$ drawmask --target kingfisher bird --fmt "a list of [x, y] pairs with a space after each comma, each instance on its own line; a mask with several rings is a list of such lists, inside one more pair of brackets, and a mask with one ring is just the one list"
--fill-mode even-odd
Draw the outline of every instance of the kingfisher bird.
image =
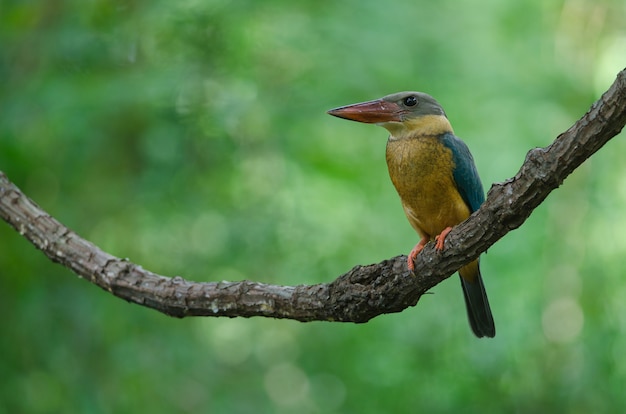
[[[386, 159], [391, 180], [400, 197], [403, 209], [411, 225], [421, 238], [408, 256], [408, 269], [413, 271], [415, 258], [429, 241], [434, 241], [437, 250], [443, 250], [446, 236], [454, 226], [467, 219], [484, 201], [484, 191], [472, 156], [466, 144], [455, 135], [451, 125], [441, 105], [430, 95], [420, 92], [400, 92], [374, 100], [340, 107], [327, 111], [330, 115], [359, 122], [380, 125], [390, 132], [386, 147]], [[495, 337], [495, 326], [479, 267], [479, 258], [459, 269], [469, 323], [474, 334], [478, 337]]]

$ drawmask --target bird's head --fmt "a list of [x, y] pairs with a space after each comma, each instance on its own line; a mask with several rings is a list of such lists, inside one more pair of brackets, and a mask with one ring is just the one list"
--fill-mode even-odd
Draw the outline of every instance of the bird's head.
[[337, 117], [364, 123], [373, 123], [384, 127], [391, 133], [392, 137], [400, 138], [417, 133], [423, 135], [438, 135], [445, 132], [452, 132], [452, 128], [441, 105], [430, 95], [420, 92], [400, 92], [374, 100], [340, 107], [328, 111], [329, 114]]

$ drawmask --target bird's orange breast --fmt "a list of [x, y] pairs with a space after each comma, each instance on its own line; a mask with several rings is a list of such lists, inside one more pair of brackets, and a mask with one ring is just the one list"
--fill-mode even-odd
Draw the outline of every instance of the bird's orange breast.
[[390, 137], [387, 145], [386, 156], [390, 177], [400, 197], [406, 215], [414, 229], [423, 237], [433, 238], [447, 227], [452, 227], [468, 218], [471, 212], [458, 191], [453, 176], [454, 164], [451, 150], [445, 147], [437, 137], [432, 135], [396, 138]]

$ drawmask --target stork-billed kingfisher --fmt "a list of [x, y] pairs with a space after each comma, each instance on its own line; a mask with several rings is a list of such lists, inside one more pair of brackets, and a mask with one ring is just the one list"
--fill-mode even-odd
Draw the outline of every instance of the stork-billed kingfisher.
[[[376, 100], [344, 106], [328, 111], [331, 115], [349, 120], [380, 125], [390, 132], [386, 148], [386, 159], [390, 177], [400, 197], [402, 206], [409, 221], [421, 238], [408, 257], [408, 269], [413, 271], [415, 258], [429, 241], [434, 240], [436, 249], [444, 249], [445, 238], [452, 227], [467, 219], [484, 201], [484, 191], [473, 158], [466, 144], [455, 136], [451, 125], [442, 107], [433, 97], [421, 92], [399, 92]], [[477, 337], [495, 337], [495, 326], [479, 267], [479, 258], [459, 269], [470, 327]]]

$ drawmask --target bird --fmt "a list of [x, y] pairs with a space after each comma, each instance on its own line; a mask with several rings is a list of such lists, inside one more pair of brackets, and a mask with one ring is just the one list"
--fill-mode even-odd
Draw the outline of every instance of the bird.
[[[422, 92], [409, 91], [391, 94], [378, 99], [331, 109], [327, 113], [336, 117], [354, 121], [382, 126], [390, 132], [386, 147], [386, 160], [391, 180], [400, 198], [403, 209], [410, 224], [421, 238], [408, 255], [407, 266], [410, 271], [414, 272], [414, 260], [428, 242], [434, 241], [436, 250], [444, 250], [446, 236], [454, 226], [466, 220], [484, 201], [484, 190], [472, 155], [466, 144], [456, 136], [443, 108], [432, 96]], [[495, 325], [480, 270], [479, 258], [458, 269], [471, 330], [478, 338], [495, 336]]]

